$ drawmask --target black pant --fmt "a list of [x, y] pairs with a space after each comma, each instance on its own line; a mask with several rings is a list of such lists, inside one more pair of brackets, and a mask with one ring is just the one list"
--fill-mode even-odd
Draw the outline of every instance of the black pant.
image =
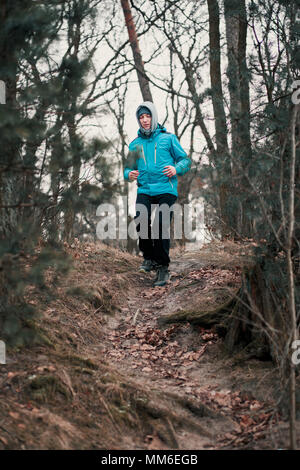
[[[136, 222], [136, 229], [139, 236], [139, 248], [145, 259], [154, 260], [160, 265], [168, 266], [170, 262], [169, 254], [170, 242], [170, 226], [173, 214], [173, 211], [168, 209], [175, 203], [177, 196], [168, 193], [152, 196], [142, 193], [137, 195], [136, 205], [140, 204], [144, 206], [140, 211], [137, 205], [136, 210], [136, 214], [135, 218]], [[153, 224], [151, 227], [151, 213], [154, 208], [153, 205], [157, 205], [157, 210]], [[168, 208], [165, 206], [166, 212], [164, 212], [163, 204], [167, 204]]]

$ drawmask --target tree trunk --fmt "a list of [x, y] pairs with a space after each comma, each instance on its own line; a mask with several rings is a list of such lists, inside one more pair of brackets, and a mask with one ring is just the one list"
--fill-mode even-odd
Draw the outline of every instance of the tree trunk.
[[49, 168], [50, 177], [51, 179], [50, 184], [52, 200], [51, 201], [51, 205], [47, 212], [47, 218], [46, 222], [48, 231], [49, 241], [55, 244], [60, 240], [60, 209], [58, 206], [61, 183], [61, 176], [59, 173], [60, 163], [63, 159], [62, 156], [64, 152], [64, 144], [62, 138], [62, 131], [63, 123], [61, 117], [57, 116], [56, 123], [53, 129], [53, 135], [49, 142], [51, 147], [51, 154]]
[[[37, 179], [35, 175], [37, 159], [37, 152], [46, 137], [43, 132], [38, 132], [30, 137], [26, 143], [25, 153], [23, 158], [24, 166], [29, 169], [24, 173], [23, 182], [23, 201], [29, 205], [23, 208], [22, 217], [22, 225], [29, 227], [35, 232], [40, 229], [38, 218], [35, 216], [37, 212], [37, 208], [30, 205], [36, 203], [39, 196], [39, 191]], [[38, 108], [34, 117], [34, 121], [37, 127], [44, 122], [45, 117], [48, 104], [46, 100], [42, 100], [41, 104]]]
[[133, 55], [135, 66], [137, 73], [140, 88], [142, 96], [144, 101], [148, 101], [153, 102], [148, 79], [146, 75], [138, 40], [135, 25], [130, 6], [128, 0], [121, 0], [121, 3], [124, 15], [126, 26], [128, 31], [129, 39]]
[[[295, 282], [292, 256], [292, 252], [295, 224], [295, 182], [296, 160], [296, 134], [295, 130], [297, 119], [297, 114], [299, 111], [299, 105], [293, 107], [291, 122], [291, 154], [290, 171], [288, 219], [287, 252], [288, 289], [288, 305], [290, 317], [291, 332], [290, 335], [291, 341], [290, 350], [292, 344], [298, 339], [296, 305], [295, 302]], [[290, 435], [290, 449], [297, 450], [296, 427], [296, 366], [291, 359], [290, 362]]]
[[79, 152], [80, 146], [79, 139], [77, 135], [76, 130], [75, 116], [72, 114], [68, 119], [67, 123], [69, 135], [69, 139], [72, 152], [72, 172], [70, 185], [69, 189], [70, 193], [70, 196], [67, 201], [67, 206], [64, 211], [64, 234], [63, 236], [64, 240], [70, 243], [73, 238], [74, 234], [74, 226], [76, 214], [76, 200], [79, 196], [79, 184], [81, 165], [81, 157]]
[[[69, 111], [66, 115], [65, 120], [68, 130], [69, 141], [71, 150], [72, 158], [71, 176], [70, 185], [68, 189], [69, 197], [66, 198], [64, 202], [65, 207], [64, 212], [64, 231], [63, 236], [64, 240], [70, 243], [74, 235], [74, 226], [76, 215], [76, 207], [79, 196], [79, 183], [81, 167], [81, 141], [77, 129], [76, 117], [78, 104], [78, 97], [76, 93], [75, 83], [72, 83], [75, 77], [71, 77], [71, 83], [65, 88], [68, 90], [69, 104], [68, 102]], [[81, 27], [83, 19], [82, 12], [79, 11], [77, 15], [69, 17], [68, 24], [68, 33], [69, 47], [73, 49], [70, 58], [74, 67], [76, 66], [79, 71], [80, 65], [79, 57], [81, 37]]]
[[[224, 4], [226, 28], [228, 66], [227, 70], [230, 99], [230, 114], [231, 124], [232, 146], [231, 152], [232, 158], [232, 169], [233, 177], [236, 182], [235, 189], [232, 193], [232, 211], [234, 214], [233, 222], [235, 230], [240, 234], [246, 236], [251, 236], [251, 224], [245, 214], [245, 209], [248, 203], [246, 195], [249, 188], [247, 182], [246, 174], [247, 170], [247, 166], [251, 157], [250, 117], [249, 80], [246, 58], [247, 19], [246, 12], [245, 0], [224, 0]], [[240, 201], [238, 206], [236, 201]]]
[[218, 171], [222, 176], [223, 181], [220, 186], [219, 195], [221, 217], [224, 223], [221, 228], [222, 236], [230, 235], [230, 227], [232, 226], [231, 215], [232, 211], [228, 204], [228, 200], [231, 189], [231, 173], [229, 153], [227, 138], [227, 132], [226, 117], [223, 102], [223, 95], [221, 73], [220, 35], [219, 26], [220, 21], [218, 0], [207, 0], [209, 15], [209, 40], [210, 62], [210, 73], [211, 83], [212, 101], [214, 113], [216, 141], [216, 154], [215, 158], [218, 166]]
[[[239, 84], [240, 86], [239, 77], [238, 53], [239, 35], [239, 17], [238, 8], [236, 0], [224, 0], [225, 17], [226, 27], [227, 53], [228, 65], [227, 70], [228, 84], [230, 99], [230, 112], [231, 126], [232, 148], [232, 152], [233, 156], [238, 155], [240, 143], [238, 122], [241, 115], [241, 106]], [[235, 10], [231, 7], [236, 6]], [[236, 173], [235, 164], [234, 166], [235, 171]]]
[[[18, 123], [19, 119], [19, 113], [16, 108], [16, 100], [17, 66], [18, 62], [16, 46], [3, 32], [0, 41], [0, 52], [1, 72], [0, 79], [4, 82], [6, 91], [6, 98], [5, 111], [6, 121], [1, 123], [0, 140], [0, 238], [10, 237], [12, 233], [16, 234], [16, 230], [20, 216], [19, 212], [20, 208], [16, 207], [20, 204], [21, 172], [21, 161], [19, 153], [21, 144], [20, 139], [16, 134], [15, 127]], [[13, 5], [7, 0], [1, 2], [0, 19], [0, 27], [1, 31], [7, 31], [7, 26], [11, 18], [13, 18], [15, 8], [22, 8], [22, 5]]]
[[[221, 75], [220, 35], [219, 28], [220, 17], [219, 19], [219, 9], [217, 0], [207, 0], [209, 13], [209, 35], [210, 57], [210, 72], [213, 108], [214, 112], [217, 149], [218, 155], [228, 156], [227, 129], [225, 112], [223, 102], [223, 95]], [[230, 169], [229, 162], [227, 162], [228, 169]]]

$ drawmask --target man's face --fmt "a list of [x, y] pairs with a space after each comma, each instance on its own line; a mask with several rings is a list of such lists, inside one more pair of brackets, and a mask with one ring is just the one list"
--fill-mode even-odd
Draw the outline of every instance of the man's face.
[[149, 130], [151, 127], [151, 121], [152, 119], [150, 114], [143, 113], [139, 118], [139, 122], [140, 120], [141, 125], [145, 130]]

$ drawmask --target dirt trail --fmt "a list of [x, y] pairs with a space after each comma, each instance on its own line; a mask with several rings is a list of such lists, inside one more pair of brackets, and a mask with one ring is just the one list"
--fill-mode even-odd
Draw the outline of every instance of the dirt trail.
[[239, 287], [241, 268], [249, 259], [249, 250], [230, 242], [207, 245], [198, 252], [171, 253], [171, 282], [165, 287], [152, 287], [154, 273], [144, 274], [138, 272], [140, 258], [100, 243], [77, 243], [66, 248], [73, 260], [71, 273], [58, 279], [50, 268], [46, 279], [51, 297], [46, 292], [32, 289], [28, 292], [28, 301], [36, 305], [41, 313], [37, 325], [43, 335], [42, 343], [9, 352], [7, 365], [0, 367], [0, 449], [175, 449], [286, 448], [288, 444], [288, 425], [277, 415], [274, 399], [277, 385], [276, 370], [271, 362], [262, 362], [253, 358], [243, 362], [236, 357], [230, 357], [225, 353], [222, 340], [213, 329], [205, 329], [188, 322], [163, 324], [160, 319], [176, 312], [210, 309], [223, 302]]
[[[209, 284], [215, 278], [216, 289], [229, 284], [236, 287], [239, 278], [233, 266], [213, 266], [205, 256], [190, 252], [176, 257], [170, 265], [171, 281], [164, 287], [152, 287], [154, 273], [140, 274], [133, 293], [128, 296], [120, 313], [109, 320], [107, 324], [110, 331], [104, 352], [106, 359], [115, 364], [122, 373], [132, 377], [139, 386], [159, 391], [161, 397], [169, 395], [178, 399], [172, 402], [172, 411], [178, 416], [182, 414], [189, 420], [170, 432], [175, 448], [186, 449], [208, 449], [240, 447], [257, 448], [272, 447], [272, 442], [263, 442], [275, 421], [274, 406], [269, 387], [274, 377], [274, 371], [271, 363], [263, 363], [254, 359], [240, 366], [226, 355], [222, 346], [222, 339], [214, 332], [188, 323], [172, 324], [160, 327], [158, 321], [162, 316], [183, 310], [188, 305], [199, 305], [199, 290], [210, 303]], [[150, 448], [165, 448], [166, 442], [170, 443], [165, 430], [149, 437]], [[221, 277], [226, 271], [225, 281]], [[193, 429], [190, 422], [195, 424]]]

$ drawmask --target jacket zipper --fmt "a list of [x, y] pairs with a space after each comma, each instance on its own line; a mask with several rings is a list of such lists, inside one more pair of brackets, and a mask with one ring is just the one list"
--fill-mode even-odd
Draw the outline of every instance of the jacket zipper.
[[[156, 156], [157, 142], [155, 145], [155, 156], [154, 161], [156, 165]], [[172, 188], [173, 188], [173, 183], [171, 182], [171, 178], [169, 178], [169, 182]]]
[[[154, 160], [156, 166], [156, 158], [157, 142], [155, 145], [155, 149]], [[144, 151], [143, 144], [142, 146], [142, 152], [145, 163], [146, 166], [146, 161]], [[171, 182], [171, 178], [169, 178], [169, 182], [172, 188], [173, 188], [173, 183]]]

